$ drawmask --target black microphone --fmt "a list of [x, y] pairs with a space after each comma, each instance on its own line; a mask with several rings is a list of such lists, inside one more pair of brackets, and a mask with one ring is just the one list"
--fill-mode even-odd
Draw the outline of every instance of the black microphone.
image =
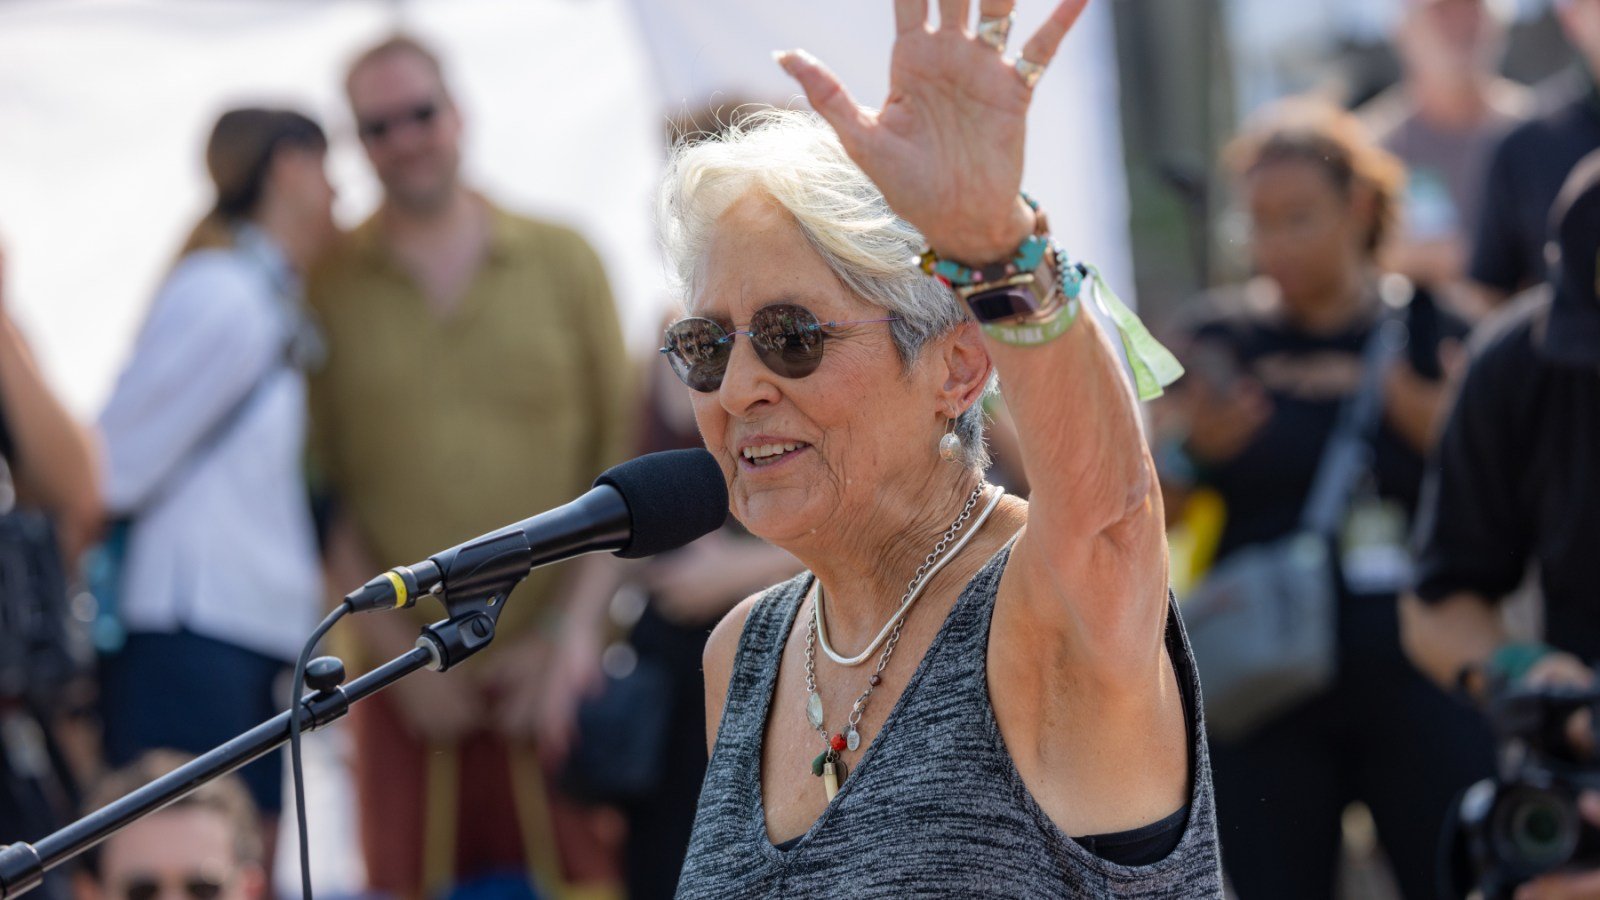
[[728, 497], [722, 471], [708, 451], [696, 449], [660, 452], [639, 457], [609, 469], [597, 479], [589, 492], [566, 504], [436, 554], [419, 563], [394, 568], [347, 595], [344, 601], [352, 612], [411, 607], [420, 596], [436, 595], [447, 601], [479, 599], [503, 592], [537, 567], [592, 552], [611, 551], [623, 558], [640, 558], [679, 548], [721, 527], [727, 518]]

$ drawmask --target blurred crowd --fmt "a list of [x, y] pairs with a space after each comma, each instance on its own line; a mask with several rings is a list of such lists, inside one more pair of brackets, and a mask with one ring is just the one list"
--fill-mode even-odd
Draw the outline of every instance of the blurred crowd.
[[[1490, 0], [1408, 0], [1392, 40], [1402, 79], [1353, 111], [1320, 96], [1287, 97], [1253, 112], [1220, 160], [1246, 218], [1252, 277], [1193, 296], [1165, 324], [1189, 375], [1149, 412], [1170, 520], [1173, 586], [1184, 603], [1326, 519], [1329, 665], [1300, 691], [1238, 709], [1206, 683], [1226, 874], [1239, 898], [1334, 897], [1353, 803], [1368, 811], [1393, 893], [1434, 897], [1462, 791], [1496, 774], [1500, 741], [1481, 705], [1508, 684], [1589, 688], [1600, 649], [1600, 613], [1584, 564], [1600, 547], [1600, 164], [1600, 0], [1563, 0], [1555, 11], [1574, 58], [1564, 75], [1530, 87], [1499, 75], [1507, 20]], [[504, 209], [462, 177], [463, 121], [442, 62], [425, 42], [395, 35], [351, 60], [344, 86], [357, 137], [384, 191], [379, 209], [348, 233], [334, 227], [324, 128], [293, 109], [236, 108], [218, 117], [204, 152], [215, 201], [171, 262], [106, 407], [93, 423], [77, 423], [59, 402], [6, 313], [0, 256], [0, 455], [10, 474], [0, 532], [0, 843], [37, 838], [274, 715], [290, 702], [286, 672], [323, 612], [371, 576], [578, 496], [609, 465], [645, 452], [699, 445], [689, 398], [656, 360], [643, 365], [626, 351], [603, 265], [580, 233]], [[738, 600], [795, 572], [797, 562], [730, 524], [683, 550], [637, 565], [599, 555], [534, 571], [507, 602], [495, 643], [458, 672], [414, 675], [351, 708], [347, 757], [368, 892], [396, 897], [671, 897], [707, 758], [701, 654], [710, 626]], [[45, 891], [138, 900], [265, 897], [284, 799], [284, 764], [275, 753], [125, 831]], [[407, 651], [436, 609], [350, 619], [327, 647], [358, 674]], [[993, 397], [995, 481], [1027, 493], [1002, 399]], [[664, 141], [700, 140], [739, 117], [740, 101], [726, 99], [667, 128]], [[1579, 872], [1545, 888], [1600, 891]], [[1575, 733], [1572, 759], [1593, 750]]]

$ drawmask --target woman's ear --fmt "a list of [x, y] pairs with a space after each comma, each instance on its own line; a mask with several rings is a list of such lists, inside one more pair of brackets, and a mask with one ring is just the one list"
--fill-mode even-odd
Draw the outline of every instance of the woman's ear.
[[965, 410], [980, 399], [990, 380], [993, 370], [993, 363], [984, 344], [979, 325], [969, 320], [958, 326], [942, 339], [942, 357], [944, 364], [945, 379], [939, 394], [955, 410]]

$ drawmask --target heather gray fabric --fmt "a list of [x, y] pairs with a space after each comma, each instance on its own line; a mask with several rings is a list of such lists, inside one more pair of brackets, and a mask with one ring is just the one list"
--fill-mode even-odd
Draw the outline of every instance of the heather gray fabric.
[[1058, 829], [1029, 794], [1004, 745], [987, 696], [986, 653], [992, 611], [1009, 548], [998, 553], [968, 584], [880, 733], [850, 773], [835, 800], [790, 851], [779, 851], [767, 837], [760, 788], [761, 743], [783, 647], [812, 579], [808, 573], [770, 589], [752, 609], [742, 635], [677, 897], [682, 898], [890, 898], [952, 896], [1007, 898], [1202, 898], [1223, 896], [1211, 777], [1193, 661], [1174, 604], [1168, 618], [1167, 641], [1192, 718], [1192, 783], [1189, 820], [1181, 842], [1167, 858], [1151, 866], [1129, 868], [1096, 857]]

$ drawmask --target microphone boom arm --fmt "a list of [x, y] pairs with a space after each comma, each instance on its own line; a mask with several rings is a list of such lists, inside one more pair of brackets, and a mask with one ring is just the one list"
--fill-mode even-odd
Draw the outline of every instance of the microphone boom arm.
[[[0, 900], [11, 900], [41, 885], [44, 873], [79, 855], [135, 821], [165, 807], [204, 784], [244, 766], [290, 741], [291, 713], [286, 710], [182, 766], [31, 844], [22, 842], [0, 847]], [[473, 612], [462, 618], [437, 622], [424, 629], [416, 647], [344, 685], [342, 663], [331, 657], [316, 659], [308, 670], [308, 681], [316, 690], [299, 699], [303, 707], [301, 732], [317, 730], [345, 716], [352, 704], [425, 667], [442, 671], [487, 645], [493, 638], [493, 621]]]

